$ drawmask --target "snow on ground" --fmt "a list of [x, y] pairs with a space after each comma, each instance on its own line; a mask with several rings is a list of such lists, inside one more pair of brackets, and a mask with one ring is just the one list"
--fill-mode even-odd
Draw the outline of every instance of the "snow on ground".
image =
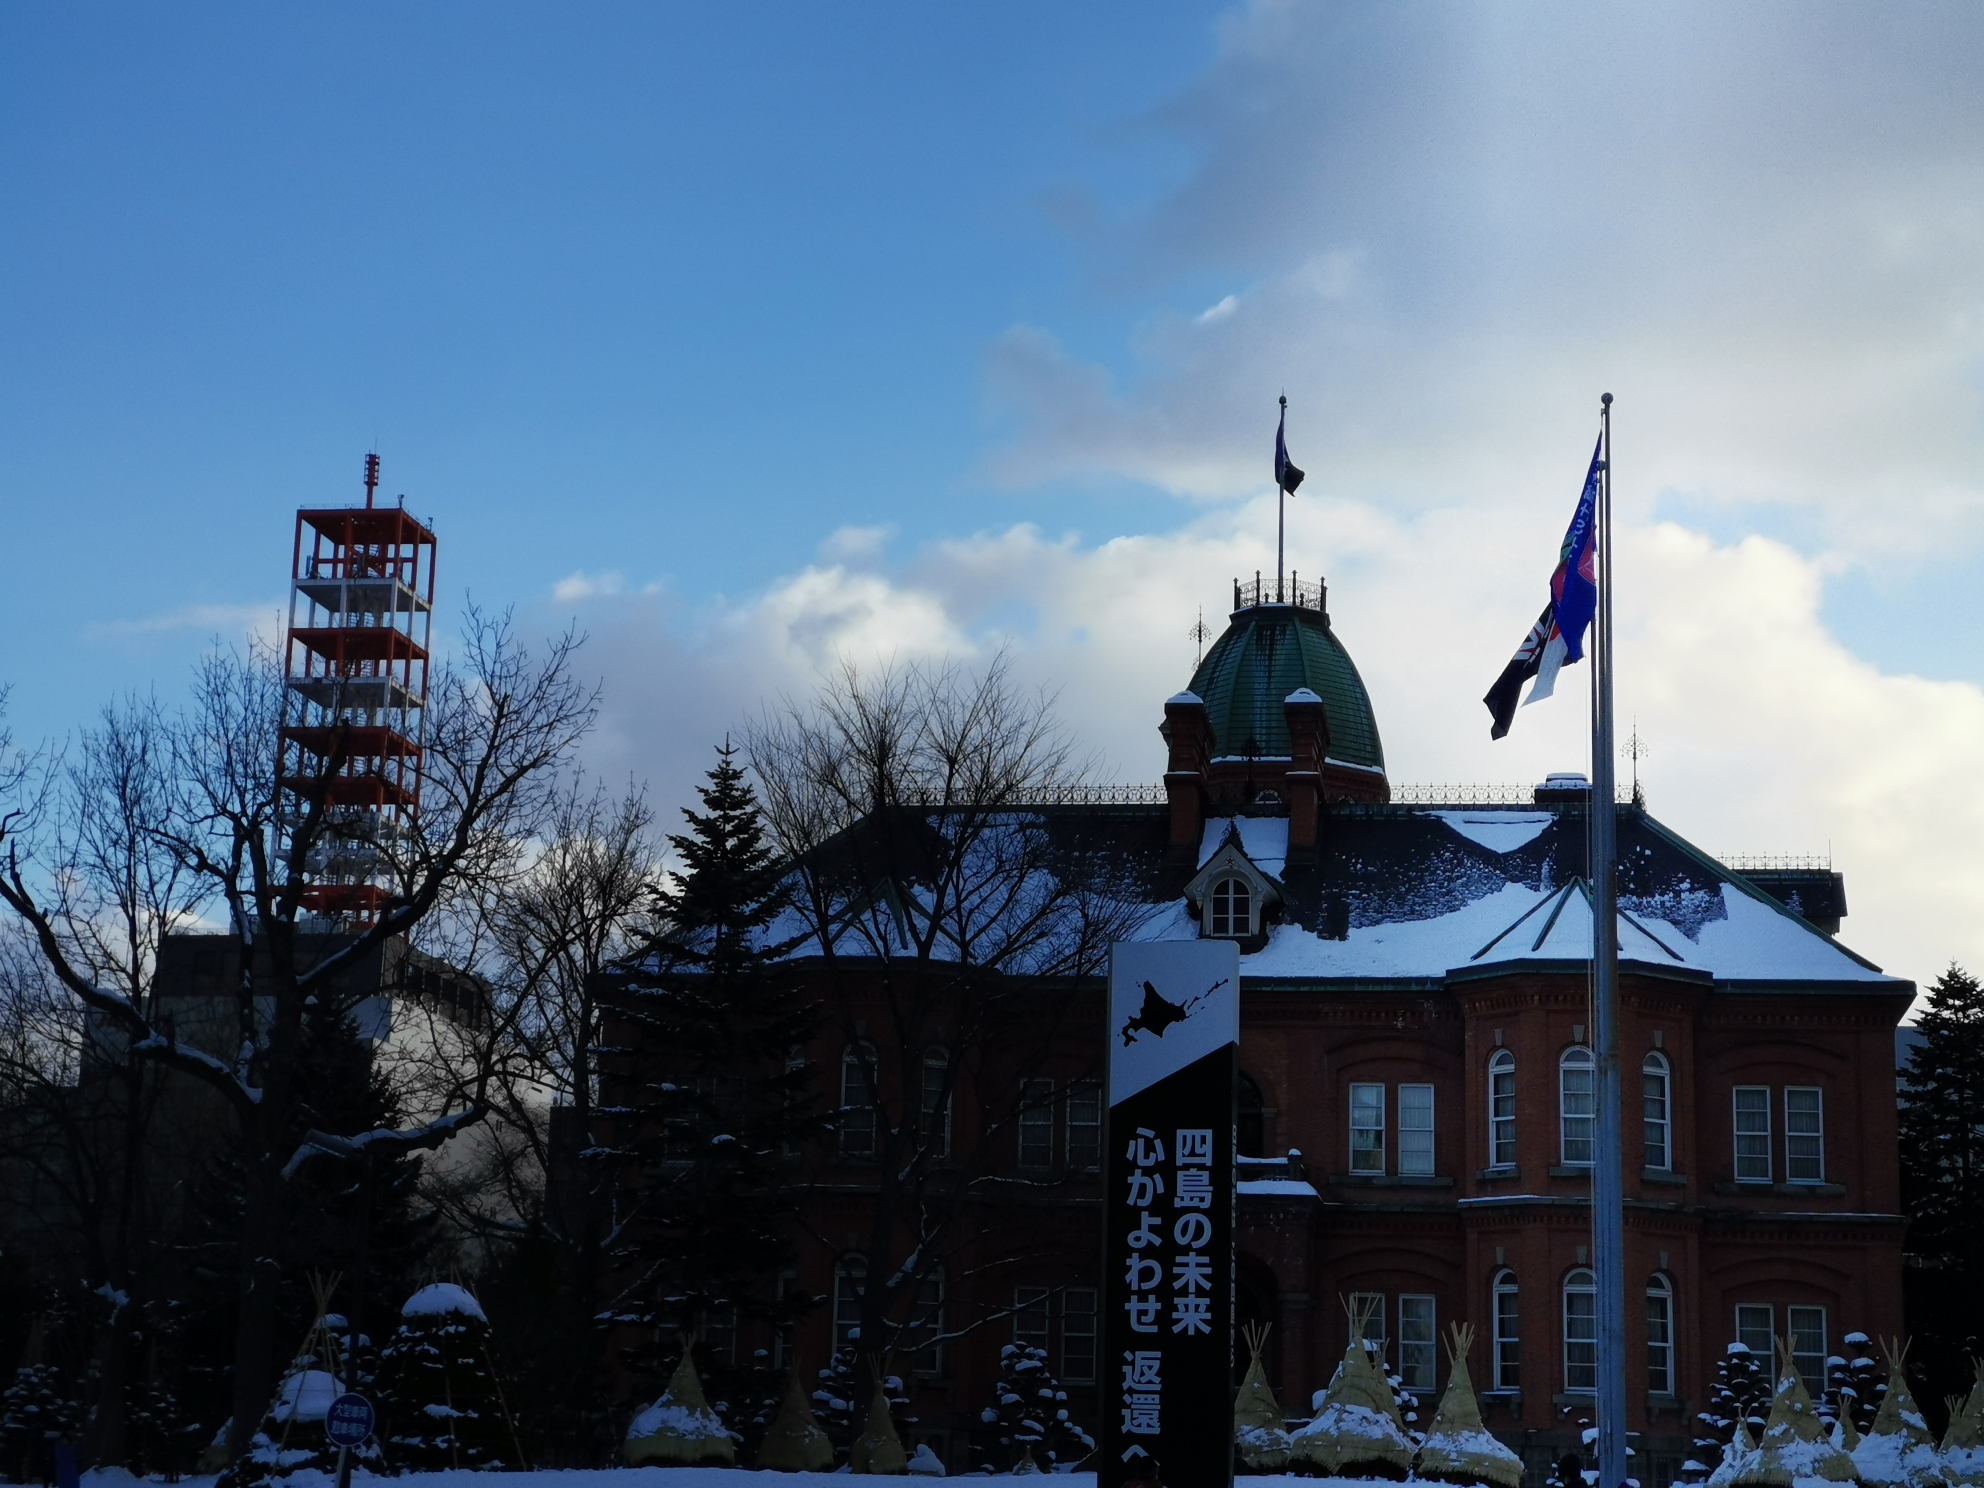
[[[361, 1470], [352, 1474], [353, 1488], [492, 1488], [499, 1483], [509, 1488], [774, 1488], [841, 1488], [837, 1480], [847, 1473], [785, 1473], [744, 1469], [645, 1466], [602, 1470], [549, 1470], [526, 1473], [490, 1473], [461, 1470], [379, 1477]], [[82, 1475], [82, 1488], [134, 1488], [145, 1482], [120, 1469], [93, 1470]], [[335, 1488], [335, 1476], [306, 1470], [287, 1479], [292, 1488]], [[1302, 1488], [1373, 1488], [1361, 1480], [1302, 1478]], [[1236, 1476], [1234, 1485], [1289, 1485], [1293, 1480], [1280, 1476]], [[1094, 1472], [1059, 1475], [1069, 1488], [1096, 1488]], [[188, 1476], [180, 1479], [181, 1488], [213, 1488], [213, 1476]]]

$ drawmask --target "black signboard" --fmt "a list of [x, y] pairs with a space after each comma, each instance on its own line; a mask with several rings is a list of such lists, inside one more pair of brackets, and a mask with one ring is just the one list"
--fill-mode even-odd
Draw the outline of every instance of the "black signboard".
[[1234, 1150], [1238, 1023], [1238, 947], [1229, 940], [1117, 945], [1112, 950], [1104, 1275], [1102, 1429], [1097, 1488], [1160, 1484], [1169, 1488], [1230, 1488], [1233, 1456]]

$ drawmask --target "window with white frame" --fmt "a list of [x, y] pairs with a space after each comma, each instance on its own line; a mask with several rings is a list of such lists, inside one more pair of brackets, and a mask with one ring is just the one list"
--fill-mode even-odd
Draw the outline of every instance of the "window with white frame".
[[1826, 1309], [1821, 1306], [1787, 1306], [1786, 1325], [1794, 1368], [1814, 1398], [1823, 1398], [1828, 1354], [1827, 1321]]
[[850, 1045], [843, 1055], [839, 1120], [839, 1148], [843, 1155], [855, 1157], [872, 1157], [876, 1149], [876, 1113], [872, 1077], [874, 1050]]
[[1026, 1169], [1047, 1169], [1053, 1166], [1055, 1118], [1052, 1081], [1031, 1080], [1024, 1083], [1018, 1123], [1019, 1145], [1019, 1165]]
[[1214, 885], [1210, 897], [1208, 934], [1218, 937], [1244, 937], [1253, 934], [1252, 902], [1253, 896], [1249, 884], [1239, 876], [1220, 878]]
[[1774, 1358], [1775, 1341], [1774, 1308], [1767, 1304], [1738, 1304], [1735, 1309], [1736, 1339], [1769, 1368], [1768, 1362]]
[[1060, 1378], [1067, 1383], [1087, 1383], [1096, 1379], [1097, 1343], [1097, 1291], [1092, 1288], [1068, 1288], [1063, 1295], [1063, 1321]]
[[1825, 1179], [1822, 1090], [1817, 1087], [1787, 1087], [1784, 1092], [1786, 1165], [1785, 1174], [1787, 1181], [1794, 1183], [1822, 1183]]
[[1512, 1051], [1501, 1049], [1492, 1056], [1488, 1065], [1490, 1165], [1499, 1167], [1516, 1165], [1516, 1062]]
[[1436, 1300], [1434, 1296], [1422, 1294], [1401, 1294], [1398, 1300], [1398, 1369], [1401, 1384], [1409, 1390], [1430, 1391], [1436, 1388], [1437, 1353]]
[[1514, 1271], [1505, 1269], [1496, 1274], [1493, 1284], [1493, 1387], [1498, 1390], [1515, 1390], [1520, 1388], [1520, 1325], [1518, 1284]]
[[1048, 1351], [1051, 1344], [1050, 1289], [1045, 1287], [1015, 1287], [1012, 1342], [1023, 1349], [1030, 1347]]
[[1656, 1273], [1649, 1281], [1646, 1296], [1647, 1314], [1648, 1392], [1660, 1395], [1674, 1395], [1675, 1319], [1674, 1298], [1671, 1284], [1665, 1276]]
[[1434, 1086], [1430, 1084], [1400, 1084], [1398, 1090], [1398, 1172], [1403, 1175], [1432, 1175], [1435, 1171], [1434, 1104]]
[[1101, 1159], [1101, 1096], [1099, 1083], [1093, 1081], [1081, 1081], [1070, 1086], [1067, 1097], [1067, 1162], [1071, 1172], [1091, 1172], [1099, 1170]]
[[1563, 1331], [1565, 1388], [1567, 1392], [1595, 1392], [1597, 1375], [1596, 1354], [1596, 1300], [1594, 1275], [1589, 1269], [1579, 1268], [1566, 1275], [1563, 1288]]
[[1350, 1087], [1350, 1172], [1354, 1174], [1382, 1174], [1385, 1170], [1385, 1086], [1378, 1083], [1353, 1083]]
[[1595, 1062], [1590, 1050], [1579, 1045], [1565, 1051], [1560, 1060], [1560, 1160], [1566, 1166], [1589, 1166], [1593, 1161], [1596, 1113], [1595, 1090]]
[[1771, 1152], [1771, 1092], [1768, 1086], [1738, 1086], [1733, 1091], [1734, 1146], [1735, 1176], [1738, 1182], [1770, 1182], [1772, 1175]]
[[902, 1347], [910, 1354], [910, 1368], [921, 1376], [937, 1376], [943, 1373], [944, 1347], [940, 1340], [943, 1332], [945, 1292], [943, 1271], [939, 1269], [921, 1279], [917, 1285], [911, 1311], [902, 1335]]
[[947, 1052], [940, 1047], [927, 1050], [923, 1070], [922, 1111], [924, 1137], [927, 1147], [935, 1157], [947, 1157], [950, 1151], [951, 1095], [949, 1088], [949, 1062]]
[[837, 1351], [858, 1346], [860, 1339], [860, 1312], [865, 1288], [866, 1262], [863, 1256], [852, 1255], [843, 1259], [836, 1271], [833, 1310], [834, 1343]]
[[1651, 1051], [1644, 1060], [1642, 1069], [1643, 1121], [1645, 1152], [1644, 1167], [1660, 1171], [1670, 1170], [1672, 1163], [1671, 1134], [1671, 1077], [1668, 1063], [1663, 1054]]

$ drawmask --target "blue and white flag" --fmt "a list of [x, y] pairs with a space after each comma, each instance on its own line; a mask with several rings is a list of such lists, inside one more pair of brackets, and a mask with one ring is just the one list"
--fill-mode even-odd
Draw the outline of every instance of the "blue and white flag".
[[1602, 441], [1594, 450], [1584, 488], [1561, 547], [1560, 560], [1550, 580], [1551, 598], [1540, 617], [1483, 700], [1492, 715], [1491, 739], [1507, 735], [1523, 681], [1536, 678], [1525, 704], [1551, 696], [1560, 666], [1583, 659], [1583, 638], [1596, 612], [1595, 532], [1596, 500], [1601, 469]]

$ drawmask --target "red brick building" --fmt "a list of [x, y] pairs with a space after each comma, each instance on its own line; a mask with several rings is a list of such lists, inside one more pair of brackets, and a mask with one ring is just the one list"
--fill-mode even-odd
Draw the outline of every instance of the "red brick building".
[[[1541, 1471], [1577, 1445], [1593, 1382], [1589, 1207], [1593, 1110], [1587, 963], [1591, 942], [1582, 779], [1555, 777], [1522, 802], [1428, 803], [1394, 798], [1368, 696], [1313, 587], [1284, 605], [1239, 592], [1230, 627], [1163, 712], [1164, 796], [1039, 808], [1055, 830], [1107, 834], [1149, 896], [1144, 937], [1233, 936], [1242, 947], [1240, 1317], [1273, 1320], [1269, 1373], [1289, 1415], [1302, 1418], [1346, 1345], [1345, 1298], [1376, 1295], [1392, 1360], [1411, 1388], [1432, 1395], [1447, 1379], [1438, 1334], [1453, 1320], [1476, 1325], [1472, 1370], [1490, 1426]], [[1633, 807], [1620, 808], [1623, 1053], [1629, 1070], [1627, 1216], [1633, 1407], [1648, 1488], [1676, 1478], [1715, 1364], [1728, 1342], [1785, 1336], [1815, 1379], [1846, 1331], [1899, 1332], [1901, 1305], [1893, 1031], [1913, 992], [1833, 940], [1845, 902], [1831, 871], [1739, 875]], [[1010, 1132], [1012, 1183], [975, 1211], [976, 1238], [927, 1297], [930, 1327], [964, 1335], [916, 1357], [918, 1431], [959, 1469], [1006, 1344], [1016, 1337], [1045, 1346], [1078, 1415], [1093, 1419], [1099, 1285], [1100, 985], [1042, 990], [1064, 1028], [1051, 1059], [1026, 1074], [1056, 1095]], [[846, 1335], [853, 1251], [869, 1214], [859, 1090], [842, 1087], [842, 1136], [808, 1160], [816, 1179], [792, 1285], [828, 1300], [789, 1346], [810, 1366]], [[845, 1068], [832, 1035], [812, 1054], [824, 1071]]]

